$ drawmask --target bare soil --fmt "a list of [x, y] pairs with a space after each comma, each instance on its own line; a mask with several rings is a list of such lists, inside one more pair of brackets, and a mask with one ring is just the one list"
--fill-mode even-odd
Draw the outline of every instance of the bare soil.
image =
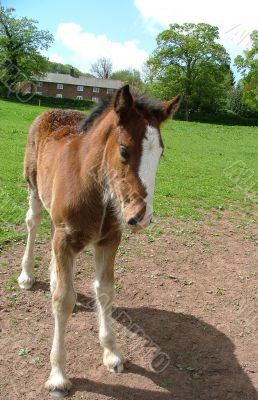
[[[78, 301], [67, 330], [67, 372], [74, 385], [69, 397], [75, 399], [102, 400], [106, 399], [123, 400], [257, 400], [258, 376], [257, 311], [258, 297], [258, 243], [257, 226], [250, 216], [211, 214], [202, 221], [181, 222], [170, 218], [157, 218], [148, 232], [137, 234], [126, 234], [117, 256], [114, 313], [114, 324], [118, 337], [118, 342], [127, 360], [125, 373], [115, 375], [107, 372], [102, 364], [102, 351], [98, 342], [97, 318], [94, 309], [92, 282], [94, 278], [94, 262], [91, 250], [86, 250], [80, 255], [75, 276], [75, 286], [78, 293]], [[36, 273], [37, 281], [32, 291], [20, 291], [13, 277], [19, 275], [21, 258], [24, 250], [24, 243], [15, 243], [5, 248], [1, 256], [0, 271], [1, 288], [0, 385], [0, 399], [50, 399], [44, 385], [50, 370], [49, 359], [53, 330], [48, 274], [48, 266], [50, 259], [50, 239], [39, 239], [36, 246]]]

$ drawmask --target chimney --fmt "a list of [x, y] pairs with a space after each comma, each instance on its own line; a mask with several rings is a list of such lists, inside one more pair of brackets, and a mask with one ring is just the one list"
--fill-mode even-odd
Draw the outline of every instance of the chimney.
[[75, 77], [76, 77], [75, 71], [73, 67], [71, 67], [70, 70], [70, 76]]

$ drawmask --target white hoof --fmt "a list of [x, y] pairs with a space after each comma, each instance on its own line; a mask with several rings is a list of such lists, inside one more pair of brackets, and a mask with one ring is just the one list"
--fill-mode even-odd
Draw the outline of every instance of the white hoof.
[[20, 288], [23, 289], [30, 290], [33, 285], [35, 281], [35, 278], [32, 276], [27, 275], [27, 274], [22, 272], [18, 279], [18, 283]]
[[62, 375], [56, 374], [49, 377], [48, 381], [45, 384], [45, 386], [53, 397], [65, 397], [68, 393], [72, 386], [72, 384], [69, 379], [66, 378]]
[[49, 395], [52, 397], [59, 398], [63, 398], [67, 396], [68, 396], [69, 392], [67, 391], [60, 390], [58, 389], [54, 389], [56, 390], [51, 391], [53, 390], [49, 391]]
[[124, 361], [125, 361], [123, 357], [117, 349], [112, 350], [112, 351], [108, 349], [104, 349], [103, 363], [110, 372], [115, 373], [119, 373], [123, 372], [124, 368]]

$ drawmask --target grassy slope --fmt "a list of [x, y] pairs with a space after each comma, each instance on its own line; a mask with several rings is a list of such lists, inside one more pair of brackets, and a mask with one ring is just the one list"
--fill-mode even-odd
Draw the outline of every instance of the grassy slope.
[[[156, 189], [155, 210], [158, 215], [172, 215], [185, 218], [198, 218], [202, 215], [202, 211], [217, 208], [227, 208], [231, 205], [241, 204], [241, 207], [253, 207], [252, 203], [246, 200], [245, 194], [248, 176], [250, 176], [250, 182], [255, 182], [258, 172], [257, 150], [258, 146], [258, 128], [246, 127], [234, 127], [196, 123], [190, 123], [175, 121], [169, 121], [162, 129], [166, 150], [159, 169]], [[24, 150], [28, 128], [36, 115], [46, 109], [35, 106], [0, 101], [0, 225], [0, 244], [7, 240], [19, 239], [25, 234], [19, 227], [23, 220], [27, 210], [26, 191], [26, 185], [22, 177], [22, 166]], [[236, 185], [236, 176], [240, 170], [234, 175], [235, 181], [231, 181], [222, 171], [237, 160], [248, 168], [241, 171], [246, 173], [246, 178], [242, 177]], [[258, 196], [257, 181], [252, 190]]]

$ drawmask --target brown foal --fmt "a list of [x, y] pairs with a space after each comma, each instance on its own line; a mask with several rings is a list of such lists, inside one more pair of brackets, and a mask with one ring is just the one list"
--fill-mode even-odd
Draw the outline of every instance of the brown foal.
[[156, 171], [163, 151], [163, 144], [160, 133], [160, 124], [177, 110], [180, 100], [178, 95], [172, 101], [158, 102], [147, 100], [143, 97], [133, 98], [127, 85], [116, 92], [110, 104], [97, 108], [87, 119], [83, 113], [69, 110], [54, 110], [46, 112], [37, 117], [30, 128], [25, 158], [25, 174], [29, 189], [29, 208], [26, 219], [28, 231], [28, 240], [22, 262], [22, 271], [18, 280], [20, 288], [30, 289], [33, 284], [34, 248], [35, 237], [41, 220], [42, 205], [48, 210], [53, 224], [52, 255], [50, 267], [53, 314], [55, 321], [53, 344], [50, 357], [52, 369], [46, 386], [53, 396], [65, 396], [71, 387], [71, 383], [65, 375], [65, 353], [64, 338], [67, 321], [73, 310], [76, 300], [76, 295], [73, 285], [73, 273], [76, 255], [89, 243], [94, 247], [96, 266], [95, 292], [99, 318], [99, 338], [104, 350], [103, 362], [110, 371], [122, 372], [124, 360], [117, 347], [111, 321], [114, 274], [114, 260], [121, 238], [121, 232], [126, 227], [136, 230], [146, 227], [151, 222]]

